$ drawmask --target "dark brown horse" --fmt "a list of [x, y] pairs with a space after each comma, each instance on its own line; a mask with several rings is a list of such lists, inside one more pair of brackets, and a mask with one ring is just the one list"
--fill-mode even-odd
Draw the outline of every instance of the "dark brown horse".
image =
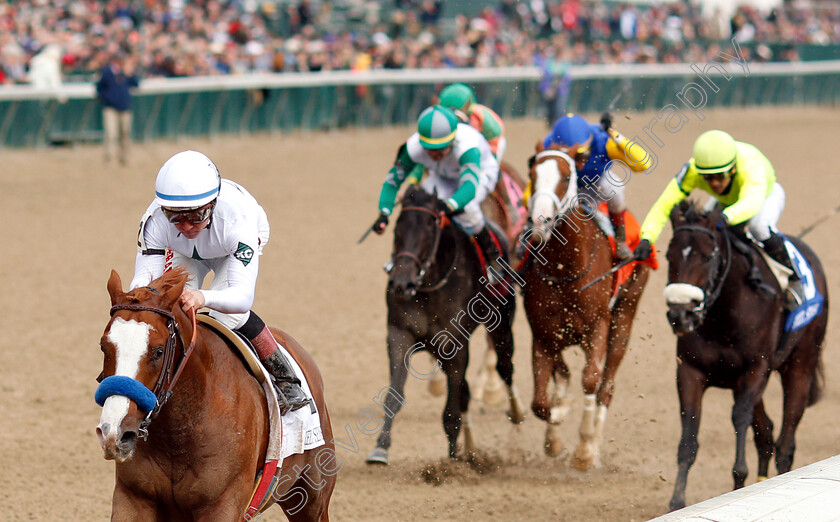
[[[487, 219], [497, 224], [505, 234], [509, 245], [514, 245], [527, 221], [527, 210], [524, 206], [523, 195], [527, 184], [515, 169], [507, 162], [501, 162], [499, 180], [494, 191], [489, 194], [482, 204], [482, 210]], [[492, 344], [492, 340], [488, 339], [487, 348], [481, 360], [475, 384], [471, 386], [473, 399], [492, 405], [500, 404], [505, 394], [504, 383], [496, 371], [497, 357]], [[520, 261], [512, 250], [509, 254], [511, 258], [510, 263], [514, 267]], [[437, 386], [442, 392], [443, 386], [432, 379], [429, 387]]]
[[[674, 232], [668, 251], [669, 273], [665, 295], [669, 305], [668, 318], [677, 336], [677, 384], [681, 408], [682, 433], [678, 451], [678, 474], [670, 504], [672, 510], [684, 507], [687, 475], [697, 455], [702, 396], [709, 387], [732, 389], [734, 398], [732, 420], [736, 434], [736, 460], [732, 471], [735, 489], [743, 487], [748, 473], [745, 451], [747, 429], [752, 424], [757, 451], [759, 479], [767, 476], [770, 458], [776, 453], [776, 465], [779, 475], [791, 469], [795, 447], [795, 432], [806, 407], [818, 401], [822, 388], [821, 355], [828, 315], [828, 294], [822, 266], [813, 251], [798, 239], [791, 239], [811, 267], [813, 284], [824, 299], [823, 308], [816, 307], [810, 323], [785, 335], [785, 313], [782, 307], [783, 293], [768, 267], [751, 247], [736, 239], [725, 225], [719, 208], [703, 214], [684, 201], [672, 211], [671, 220]], [[771, 370], [778, 370], [784, 391], [782, 428], [778, 440], [773, 444], [773, 424], [766, 414], [762, 398]]]
[[[100, 341], [104, 355], [103, 380], [96, 394], [103, 407], [97, 433], [106, 459], [116, 460], [116, 483], [113, 497], [112, 520], [242, 521], [251, 500], [257, 475], [263, 468], [267, 449], [269, 422], [263, 389], [222, 338], [205, 326], [191, 321], [178, 304], [188, 274], [176, 267], [145, 287], [123, 293], [120, 277], [113, 270], [107, 286], [112, 301], [111, 318]], [[290, 521], [328, 521], [328, 504], [336, 479], [334, 446], [322, 379], [315, 362], [293, 338], [275, 329], [274, 335], [290, 352], [306, 376], [319, 413], [325, 445], [284, 459], [276, 474], [280, 483], [270, 500], [280, 504]]]
[[[526, 233], [532, 258], [524, 275], [523, 295], [526, 314], [533, 334], [533, 365], [535, 388], [532, 409], [538, 417], [548, 422], [545, 446], [546, 453], [555, 456], [563, 450], [558, 427], [570, 410], [570, 399], [567, 394], [570, 372], [563, 358], [563, 350], [570, 345], [580, 345], [586, 355], [583, 373], [584, 410], [580, 430], [580, 442], [574, 454], [573, 466], [581, 470], [600, 465], [600, 448], [607, 411], [615, 388], [615, 375], [626, 350], [637, 305], [648, 277], [649, 267], [638, 263], [613, 300], [614, 274], [583, 291], [582, 287], [613, 267], [613, 255], [609, 240], [592, 218], [594, 210], [581, 205], [576, 193], [576, 171], [574, 161], [565, 149], [558, 147], [544, 150], [540, 143], [530, 169], [533, 192], [530, 202], [531, 217], [535, 227]], [[554, 391], [550, 399], [548, 385], [553, 377]]]
[[[437, 210], [439, 202], [436, 194], [429, 194], [416, 185], [406, 189], [401, 211], [394, 230], [394, 250], [390, 265], [386, 297], [388, 309], [388, 334], [387, 343], [390, 372], [390, 384], [384, 406], [387, 413], [376, 446], [367, 458], [367, 463], [388, 465], [393, 419], [404, 403], [405, 384], [408, 376], [425, 380], [437, 373], [445, 373], [448, 392], [442, 420], [448, 443], [448, 454], [452, 459], [458, 456], [457, 441], [463, 424], [465, 452], [475, 449], [468, 411], [471, 396], [466, 374], [469, 358], [469, 345], [474, 331], [481, 325], [485, 326], [498, 357], [496, 370], [506, 385], [511, 408], [510, 419], [516, 424], [524, 419], [523, 407], [513, 382], [513, 361], [514, 341], [512, 331], [515, 309], [515, 295], [503, 295], [485, 285], [484, 271], [475, 248], [468, 235]], [[412, 364], [412, 356], [419, 351], [427, 351], [435, 357], [435, 365], [430, 372], [427, 364]], [[506, 242], [501, 238], [503, 251], [507, 250]]]

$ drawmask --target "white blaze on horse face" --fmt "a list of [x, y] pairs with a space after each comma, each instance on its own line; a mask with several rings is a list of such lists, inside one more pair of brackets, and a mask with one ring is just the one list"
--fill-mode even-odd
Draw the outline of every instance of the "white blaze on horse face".
[[682, 256], [684, 260], [687, 259], [689, 254], [690, 254], [692, 247], [689, 245], [682, 249]]
[[540, 223], [539, 218], [550, 219], [561, 209], [554, 208], [559, 199], [556, 195], [556, 189], [561, 180], [561, 175], [556, 161], [545, 161], [535, 166], [536, 176], [535, 185], [532, 197], [532, 218], [535, 223]]
[[696, 286], [684, 283], [673, 283], [667, 285], [663, 293], [668, 304], [688, 304], [694, 301], [702, 302], [704, 299], [704, 290]]
[[[153, 327], [149, 324], [131, 320], [127, 321], [118, 317], [112, 322], [108, 335], [108, 339], [116, 348], [116, 364], [115, 375], [136, 378], [139, 370], [141, 358], [147, 353], [150, 334]], [[127, 397], [115, 395], [106, 399], [100, 419], [100, 427], [108, 423], [112, 428], [120, 426], [124, 417], [128, 411], [130, 402]]]

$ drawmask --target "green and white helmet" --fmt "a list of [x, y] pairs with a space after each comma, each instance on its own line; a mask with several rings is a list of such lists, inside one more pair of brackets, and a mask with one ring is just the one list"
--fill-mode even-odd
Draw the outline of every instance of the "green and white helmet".
[[718, 130], [710, 130], [700, 135], [695, 142], [693, 152], [696, 170], [701, 175], [714, 175], [728, 172], [736, 162], [737, 150], [735, 141], [728, 133]]
[[440, 94], [440, 105], [468, 114], [470, 107], [475, 101], [474, 91], [467, 85], [460, 83], [454, 83], [444, 88]]
[[195, 151], [187, 150], [176, 154], [164, 163], [158, 174], [155, 185], [156, 197], [156, 202], [165, 208], [187, 210], [201, 207], [214, 200], [219, 195], [221, 184], [221, 178], [218, 170], [214, 163], [204, 154]]
[[457, 118], [451, 109], [438, 105], [425, 109], [421, 114], [418, 120], [418, 132], [420, 139], [421, 146], [426, 149], [436, 150], [445, 148], [451, 144], [455, 137], [457, 129], [458, 122]]

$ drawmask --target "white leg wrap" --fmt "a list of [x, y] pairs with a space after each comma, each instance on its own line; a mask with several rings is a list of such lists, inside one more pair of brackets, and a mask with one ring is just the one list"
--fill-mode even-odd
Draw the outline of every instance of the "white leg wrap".
[[580, 429], [580, 435], [582, 442], [586, 441], [587, 442], [592, 440], [595, 434], [596, 401], [596, 397], [595, 394], [588, 394], [584, 396], [583, 414]]

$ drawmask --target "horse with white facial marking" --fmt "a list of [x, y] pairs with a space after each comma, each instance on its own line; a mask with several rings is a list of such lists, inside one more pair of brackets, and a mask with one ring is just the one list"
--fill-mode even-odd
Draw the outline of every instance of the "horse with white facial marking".
[[[526, 232], [526, 239], [539, 239], [539, 245], [530, 244], [531, 258], [524, 275], [523, 295], [526, 314], [533, 334], [533, 366], [535, 387], [532, 411], [548, 423], [544, 449], [549, 456], [559, 455], [563, 447], [558, 427], [570, 410], [571, 398], [567, 395], [570, 373], [562, 352], [570, 345], [581, 345], [586, 361], [583, 370], [584, 411], [580, 427], [580, 442], [574, 454], [573, 465], [581, 471], [600, 464], [600, 450], [607, 411], [614, 393], [616, 372], [626, 351], [637, 306], [648, 277], [649, 266], [639, 263], [632, 268], [629, 276], [613, 295], [617, 274], [612, 274], [587, 289], [582, 287], [613, 267], [614, 258], [608, 237], [593, 220], [595, 210], [582, 206], [576, 194], [576, 167], [568, 148], [557, 145], [545, 150], [540, 142], [530, 168], [530, 179], [534, 191], [530, 201], [530, 213], [535, 227]], [[549, 397], [549, 380], [554, 380], [554, 393]]]
[[[96, 431], [106, 460], [116, 460], [116, 482], [113, 497], [112, 520], [235, 521], [252, 518], [246, 515], [259, 471], [264, 470], [269, 436], [269, 416], [263, 389], [223, 339], [208, 327], [183, 312], [178, 302], [188, 276], [182, 268], [174, 268], [146, 286], [124, 293], [118, 273], [112, 271], [108, 284], [112, 316], [99, 342], [104, 355], [103, 378], [96, 395], [103, 408]], [[277, 502], [291, 521], [329, 521], [328, 508], [338, 469], [324, 462], [334, 451], [330, 422], [324, 398], [323, 382], [315, 362], [293, 338], [278, 330], [271, 331], [302, 369], [316, 404], [325, 445], [284, 458], [275, 475], [280, 483], [262, 507]]]
[[[796, 263], [811, 266], [803, 279], [811, 289], [814, 312], [808, 323], [787, 332], [782, 292], [766, 263], [757, 259], [758, 253], [738, 240], [726, 225], [720, 209], [702, 213], [685, 201], [673, 209], [671, 219], [674, 231], [667, 255], [669, 265], [668, 282], [665, 292], [668, 308], [667, 317], [677, 338], [677, 385], [681, 407], [682, 433], [678, 451], [678, 473], [670, 506], [672, 510], [684, 507], [687, 476], [699, 450], [698, 435], [703, 394], [710, 387], [732, 389], [734, 398], [732, 420], [736, 434], [736, 457], [732, 472], [735, 489], [743, 487], [748, 473], [745, 454], [746, 433], [751, 424], [758, 453], [758, 475], [765, 478], [774, 449], [777, 471], [781, 474], [791, 470], [795, 447], [795, 432], [805, 409], [820, 398], [823, 386], [821, 356], [828, 315], [828, 297], [825, 275], [817, 256], [801, 240], [789, 238], [801, 254]], [[762, 397], [772, 370], [779, 371], [784, 392], [782, 429], [777, 442], [773, 443], [773, 424], [765, 411]]]

